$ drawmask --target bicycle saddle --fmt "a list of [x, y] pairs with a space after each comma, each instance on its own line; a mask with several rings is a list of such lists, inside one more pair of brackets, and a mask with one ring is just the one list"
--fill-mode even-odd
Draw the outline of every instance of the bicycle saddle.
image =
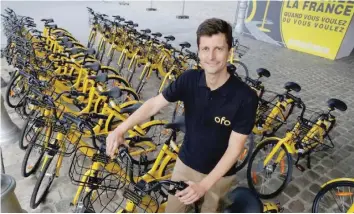
[[[73, 45], [71, 41], [67, 41], [69, 42], [62, 42], [64, 43], [63, 45], [68, 48], [70, 48], [72, 49], [65, 50], [65, 52], [70, 52], [70, 54], [75, 55], [79, 53], [84, 53], [85, 51], [85, 49], [80, 47], [73, 47]], [[60, 42], [59, 44], [61, 45]], [[71, 48], [72, 46], [73, 48]]]
[[91, 79], [95, 81], [96, 82], [101, 82], [103, 83], [107, 81], [108, 77], [109, 76], [105, 73], [101, 73], [103, 74], [99, 74], [94, 76], [88, 76], [88, 79]]
[[157, 37], [161, 37], [163, 35], [159, 32], [155, 32], [157, 33], [152, 33], [153, 36]]
[[190, 48], [191, 46], [191, 44], [187, 42], [184, 42], [179, 44], [182, 48]]
[[263, 211], [263, 204], [256, 194], [249, 189], [245, 187], [237, 187], [237, 188], [233, 190], [230, 194], [231, 195], [230, 199], [234, 202], [223, 211], [226, 213], [262, 213]]
[[67, 51], [73, 53], [71, 54], [76, 54], [75, 51], [77, 51], [76, 48], [73, 48], [74, 46], [72, 42], [70, 41], [64, 42], [66, 41], [59, 41], [61, 42], [57, 43], [65, 48], [69, 48], [71, 49]]
[[114, 20], [118, 20], [118, 22], [125, 21], [125, 19], [124, 18], [117, 15], [118, 16], [112, 16], [116, 19]]
[[328, 107], [332, 110], [337, 109], [341, 111], [346, 111], [347, 109], [347, 105], [342, 101], [338, 99], [332, 98], [327, 101]]
[[60, 31], [58, 32], [57, 32], [52, 33], [58, 37], [64, 37], [65, 36], [65, 32]]
[[104, 92], [101, 92], [100, 95], [103, 96], [107, 96], [107, 97], [115, 99], [115, 98], [119, 98], [122, 94], [121, 89], [120, 91], [119, 87], [114, 87], [108, 91]]
[[292, 82], [286, 82], [284, 86], [284, 88], [288, 91], [292, 91], [290, 90], [297, 92], [301, 91], [301, 89], [300, 85], [296, 84], [298, 83]]
[[140, 30], [140, 31], [146, 34], [149, 33], [151, 33], [151, 30], [149, 29], [144, 29]]
[[57, 27], [57, 25], [53, 23], [48, 23], [50, 24], [45, 24], [45, 26], [52, 29], [56, 29]]
[[185, 117], [183, 116], [177, 116], [173, 122], [171, 123], [166, 124], [164, 127], [170, 129], [176, 130], [177, 131], [179, 130], [185, 133], [186, 129], [185, 124]]
[[163, 37], [168, 41], [174, 41], [175, 39], [175, 37], [171, 35]]
[[267, 77], [267, 78], [271, 76], [270, 72], [266, 69], [264, 68], [258, 68], [256, 71], [259, 77]]
[[129, 25], [133, 25], [133, 21], [129, 20], [130, 21], [125, 21], [123, 22]]
[[101, 67], [100, 63], [98, 62], [93, 62], [95, 63], [85, 64], [81, 67], [86, 68], [93, 70], [94, 71], [99, 71]]
[[96, 52], [95, 49], [91, 48], [87, 48], [89, 49], [85, 50], [84, 54], [87, 55], [95, 55]]
[[53, 22], [55, 21], [51, 18], [47, 19], [43, 19], [39, 20], [46, 23], [44, 24], [48, 24]]
[[131, 114], [135, 112], [136, 110], [142, 106], [142, 103], [137, 103], [133, 105], [125, 108], [121, 109], [120, 113], [124, 114], [125, 113]]
[[69, 38], [65, 36], [64, 37], [59, 35], [58, 34], [56, 40], [59, 41], [63, 42], [63, 44], [68, 42], [69, 40]]

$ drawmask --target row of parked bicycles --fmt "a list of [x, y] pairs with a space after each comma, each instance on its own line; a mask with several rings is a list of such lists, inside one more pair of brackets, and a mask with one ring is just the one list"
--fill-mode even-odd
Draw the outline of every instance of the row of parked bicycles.
[[[177, 139], [184, 130], [183, 104], [178, 102], [175, 106], [171, 121], [153, 118], [129, 130], [125, 140], [130, 149], [123, 147], [119, 148], [116, 158], [112, 159], [105, 154], [106, 135], [142, 105], [141, 93], [151, 74], [155, 71], [161, 82], [155, 94], [160, 93], [169, 83], [173, 81], [185, 70], [193, 68], [198, 72], [199, 66], [197, 54], [189, 50], [191, 46], [187, 41], [180, 44], [180, 50], [168, 43], [176, 39], [172, 35], [164, 37], [166, 41], [161, 41], [162, 33], [151, 33], [150, 29], [137, 30], [138, 24], [118, 16], [110, 16], [88, 9], [91, 27], [87, 46], [82, 44], [66, 30], [57, 26], [52, 18], [40, 20], [45, 24], [43, 31], [37, 30], [33, 18], [18, 15], [8, 7], [2, 15], [3, 27], [7, 39], [7, 45], [2, 51], [2, 56], [15, 68], [6, 91], [6, 101], [26, 122], [22, 130], [19, 147], [25, 151], [21, 172], [24, 177], [34, 175], [38, 176], [30, 201], [31, 208], [36, 208], [46, 197], [55, 178], [59, 177], [64, 158], [71, 157], [68, 175], [77, 188], [71, 204], [76, 212], [164, 212], [168, 195], [187, 187], [184, 182], [174, 182], [169, 180], [181, 145]], [[256, 91], [260, 99], [253, 132], [236, 166], [238, 171], [247, 166], [247, 177], [249, 189], [239, 187], [234, 190], [232, 195], [237, 196], [249, 194], [254, 202], [252, 206], [253, 212], [281, 212], [281, 205], [270, 202], [262, 203], [260, 199], [270, 199], [280, 194], [291, 181], [293, 166], [302, 171], [306, 170], [299, 162], [302, 158], [307, 158], [307, 167], [311, 168], [310, 159], [312, 153], [335, 147], [329, 134], [336, 124], [336, 117], [331, 113], [336, 110], [346, 111], [347, 107], [343, 101], [334, 98], [327, 100], [327, 111], [310, 110], [295, 92], [301, 91], [301, 86], [294, 82], [286, 82], [282, 93], [276, 93], [266, 89], [261, 79], [271, 77], [270, 71], [263, 68], [257, 70], [258, 77], [254, 79], [249, 76], [247, 67], [238, 59], [244, 55], [243, 46], [235, 39], [228, 67], [243, 81]], [[354, 178], [339, 178], [324, 184], [314, 200], [312, 212], [354, 212]], [[295, 108], [301, 109], [294, 126], [286, 132], [283, 137], [276, 137], [277, 132], [288, 120]], [[240, 205], [246, 197], [233, 197], [233, 203], [224, 211], [247, 212]], [[116, 54], [120, 54], [115, 67], [110, 66]], [[261, 140], [257, 144], [252, 140], [254, 136], [260, 136]], [[311, 117], [305, 117], [305, 113], [311, 112]], [[269, 99], [265, 94], [273, 94]]]

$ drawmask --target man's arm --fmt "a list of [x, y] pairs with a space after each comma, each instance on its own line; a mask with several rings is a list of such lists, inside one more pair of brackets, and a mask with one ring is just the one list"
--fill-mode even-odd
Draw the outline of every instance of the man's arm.
[[161, 92], [160, 94], [154, 97], [149, 99], [143, 103], [143, 105], [125, 120], [119, 127], [120, 130], [125, 133], [126, 132], [130, 129], [137, 124], [139, 124], [153, 116], [158, 113], [161, 109], [169, 104], [169, 103], [164, 97]]
[[244, 145], [247, 139], [248, 135], [245, 135], [232, 131], [227, 149], [222, 157], [218, 163], [214, 168], [201, 182], [197, 184], [192, 182], [188, 182], [189, 187], [182, 191], [176, 194], [177, 197], [181, 196], [180, 201], [186, 204], [191, 204], [200, 198], [222, 177], [234, 166], [244, 148]]
[[121, 124], [113, 131], [109, 134], [106, 140], [106, 153], [113, 158], [114, 153], [119, 146], [124, 143], [124, 134], [130, 129], [136, 125], [141, 123], [157, 113], [170, 102], [174, 102], [178, 100], [183, 100], [185, 96], [185, 91], [187, 90], [188, 84], [187, 79], [195, 72], [191, 71], [187, 71], [183, 73], [173, 82], [161, 93], [157, 96], [148, 100], [136, 111], [128, 117], [128, 119]]
[[240, 155], [243, 151], [245, 142], [246, 142], [248, 135], [244, 135], [233, 131], [232, 132], [230, 136], [229, 143], [226, 151], [218, 163], [210, 173], [202, 180], [200, 184], [207, 189], [209, 189], [222, 177], [234, 166]]
[[106, 153], [113, 158], [115, 152], [119, 145], [124, 143], [124, 137], [123, 139], [124, 133], [125, 133], [130, 129], [136, 125], [139, 124], [148, 119], [152, 116], [156, 114], [164, 107], [169, 104], [169, 103], [162, 94], [161, 92], [160, 94], [155, 97], [151, 98], [145, 102], [144, 102], [142, 106], [131, 115], [121, 124], [113, 131], [109, 134], [106, 140]]

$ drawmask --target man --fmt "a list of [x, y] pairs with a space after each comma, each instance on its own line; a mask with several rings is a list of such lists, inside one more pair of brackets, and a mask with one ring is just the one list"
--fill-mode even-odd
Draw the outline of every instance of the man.
[[129, 129], [154, 115], [169, 103], [180, 100], [184, 102], [186, 130], [185, 137], [171, 179], [176, 181], [185, 180], [189, 186], [184, 190], [179, 192], [174, 196], [169, 196], [166, 212], [185, 212], [186, 205], [192, 204], [203, 197], [202, 212], [216, 212], [219, 200], [228, 191], [235, 179], [235, 164], [244, 147], [245, 142], [252, 129], [254, 123], [258, 100], [256, 93], [245, 84], [227, 70], [227, 62], [232, 44], [232, 27], [226, 22], [219, 19], [213, 18], [205, 20], [198, 28], [197, 35], [198, 54], [202, 70], [188, 70], [181, 75], [160, 94], [148, 100], [133, 114], [107, 137], [107, 154], [112, 156], [119, 145], [124, 143], [123, 135]]

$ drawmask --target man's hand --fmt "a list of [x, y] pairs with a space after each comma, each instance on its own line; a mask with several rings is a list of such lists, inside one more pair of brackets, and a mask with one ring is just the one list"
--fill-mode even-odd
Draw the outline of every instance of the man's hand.
[[208, 189], [199, 183], [195, 183], [191, 181], [187, 181], [189, 182], [186, 182], [189, 186], [185, 189], [177, 193], [176, 194], [175, 196], [179, 198], [180, 201], [186, 205], [187, 205], [191, 204], [195, 202], [205, 195], [205, 194]]
[[124, 132], [123, 132], [117, 127], [114, 131], [110, 132], [106, 140], [106, 154], [112, 158], [114, 158], [114, 153], [119, 146], [120, 145], [124, 144]]

